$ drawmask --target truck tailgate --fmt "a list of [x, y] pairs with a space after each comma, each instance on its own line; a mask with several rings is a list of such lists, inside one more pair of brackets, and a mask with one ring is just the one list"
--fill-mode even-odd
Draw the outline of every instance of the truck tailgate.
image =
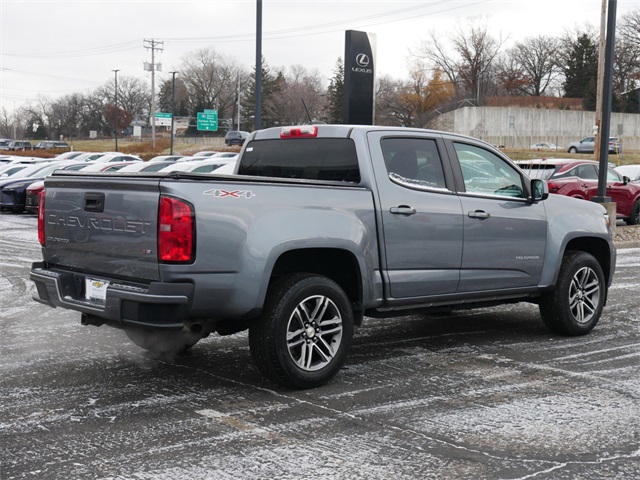
[[115, 278], [134, 278], [139, 281], [157, 281], [159, 277], [157, 254], [157, 233], [159, 190], [157, 179], [149, 178], [114, 177], [107, 175], [84, 176], [65, 175], [64, 177], [54, 176], [48, 178], [45, 183], [46, 202], [44, 222], [46, 247], [44, 251], [44, 260], [51, 266], [72, 269], [78, 272], [93, 274]]

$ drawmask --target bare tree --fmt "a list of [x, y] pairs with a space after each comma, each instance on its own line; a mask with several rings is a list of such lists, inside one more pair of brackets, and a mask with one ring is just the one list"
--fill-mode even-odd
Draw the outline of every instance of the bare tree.
[[439, 69], [455, 87], [456, 97], [461, 98], [466, 97], [478, 100], [484, 95], [491, 82], [492, 65], [505, 40], [493, 38], [489, 33], [487, 25], [482, 23], [476, 18], [470, 18], [465, 27], [460, 26], [448, 37], [449, 45], [443, 45], [440, 39], [441, 35], [435, 32], [430, 32], [427, 40], [422, 42], [417, 54], [419, 58], [425, 59]]
[[515, 44], [515, 46], [509, 53], [522, 74], [524, 82], [519, 85], [518, 89], [523, 95], [540, 96], [545, 95], [550, 86], [557, 78], [560, 73], [559, 59], [561, 46], [561, 41], [557, 38], [546, 36], [538, 36], [528, 38]]
[[219, 110], [219, 117], [230, 116], [234, 110], [237, 94], [238, 79], [245, 79], [246, 75], [242, 66], [232, 59], [219, 53], [212, 48], [203, 48], [187, 54], [183, 58], [180, 70], [182, 78], [191, 98], [192, 106], [200, 105]]
[[324, 97], [323, 78], [317, 70], [311, 71], [300, 65], [294, 65], [288, 68], [281, 69], [277, 78], [278, 88], [268, 100], [263, 107], [274, 120], [283, 125], [293, 125], [309, 123], [320, 119], [324, 104]]
[[620, 38], [629, 43], [640, 47], [640, 9], [636, 9], [624, 15], [617, 26], [617, 30]]
[[6, 138], [13, 138], [14, 134], [14, 118], [3, 105], [0, 109], [0, 136]]

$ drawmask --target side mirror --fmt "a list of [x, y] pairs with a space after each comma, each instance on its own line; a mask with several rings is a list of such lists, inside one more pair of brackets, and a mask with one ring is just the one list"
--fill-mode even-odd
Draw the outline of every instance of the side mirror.
[[533, 203], [547, 199], [549, 195], [549, 191], [547, 181], [540, 179], [531, 179], [531, 203]]
[[623, 183], [623, 185], [626, 185], [631, 182], [631, 180], [628, 176], [624, 176], [622, 177]]

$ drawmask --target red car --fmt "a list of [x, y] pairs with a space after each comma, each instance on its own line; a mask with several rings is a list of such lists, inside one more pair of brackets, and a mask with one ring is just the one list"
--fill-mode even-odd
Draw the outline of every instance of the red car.
[[[521, 160], [517, 164], [532, 178], [546, 179], [551, 193], [589, 200], [598, 195], [598, 181], [599, 163], [592, 160], [566, 159], [550, 159]], [[640, 223], [640, 183], [631, 182], [628, 177], [621, 175], [609, 166], [607, 173], [607, 183], [605, 195], [611, 198], [616, 204], [617, 219], [623, 219], [629, 225], [636, 225]]]

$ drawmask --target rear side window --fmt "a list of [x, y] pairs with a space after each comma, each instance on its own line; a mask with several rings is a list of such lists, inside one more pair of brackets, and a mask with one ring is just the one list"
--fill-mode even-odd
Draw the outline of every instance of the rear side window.
[[318, 180], [341, 181], [358, 183], [360, 179], [359, 167], [354, 143], [351, 139], [341, 138], [302, 138], [300, 139], [274, 139], [253, 141], [246, 146], [239, 165], [238, 174], [245, 175]]
[[431, 139], [401, 137], [403, 138], [386, 138], [381, 141], [381, 145], [385, 162], [389, 176], [394, 182], [414, 187], [446, 188], [442, 164], [435, 140]]

